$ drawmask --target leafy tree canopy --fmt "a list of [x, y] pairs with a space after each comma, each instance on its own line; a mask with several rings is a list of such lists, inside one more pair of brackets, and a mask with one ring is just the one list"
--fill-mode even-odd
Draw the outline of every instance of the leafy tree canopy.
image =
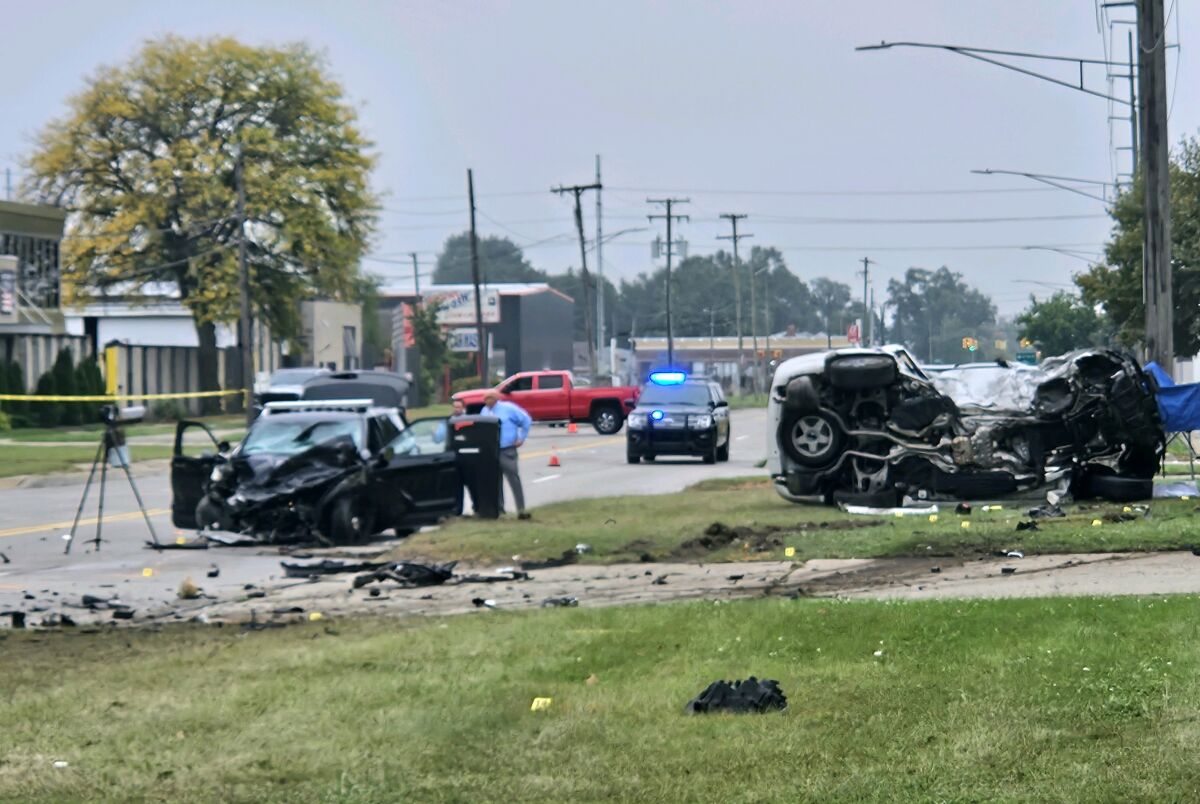
[[29, 165], [28, 195], [73, 211], [63, 250], [67, 299], [85, 299], [97, 289], [117, 287], [130, 294], [148, 283], [170, 283], [195, 318], [201, 343], [201, 382], [206, 389], [217, 385], [213, 322], [235, 320], [239, 307], [235, 167], [241, 154], [246, 192], [246, 232], [254, 308], [280, 336], [295, 334], [299, 299], [315, 295], [349, 299], [355, 291], [359, 265], [375, 223], [375, 199], [367, 185], [373, 159], [340, 86], [327, 76], [324, 60], [306, 46], [251, 47], [229, 38], [193, 40], [169, 37], [148, 42], [127, 64], [101, 68], [68, 103], [68, 113], [42, 130]]
[[[481, 282], [546, 282], [548, 277], [545, 272], [533, 267], [525, 258], [521, 249], [508, 238], [496, 236], [478, 237], [477, 245]], [[440, 254], [433, 274], [433, 282], [440, 284], [472, 283], [470, 251], [470, 232], [465, 232], [448, 237]]]
[[966, 336], [978, 337], [976, 330], [995, 321], [996, 309], [989, 297], [964, 282], [961, 274], [942, 267], [934, 271], [918, 268], [907, 269], [903, 280], [890, 279], [888, 286], [889, 305], [896, 311], [889, 339], [909, 345], [919, 357], [936, 361], [957, 362], [962, 354], [948, 346]]
[[[1114, 222], [1111, 239], [1105, 247], [1105, 263], [1095, 265], [1075, 279], [1087, 304], [1099, 304], [1115, 329], [1117, 339], [1128, 347], [1143, 341], [1145, 328], [1142, 294], [1143, 218], [1143, 192], [1140, 178], [1131, 188], [1120, 195], [1110, 211]], [[1173, 155], [1170, 168], [1172, 262], [1173, 266], [1174, 340], [1176, 355], [1190, 355], [1200, 352], [1200, 317], [1194, 314], [1200, 303], [1200, 139], [1186, 138]]]
[[1017, 317], [1020, 337], [1030, 339], [1047, 355], [1061, 354], [1075, 349], [1103, 344], [1107, 339], [1105, 323], [1097, 314], [1093, 306], [1084, 302], [1076, 295], [1061, 290], [1043, 302], [1031, 297], [1029, 307]]

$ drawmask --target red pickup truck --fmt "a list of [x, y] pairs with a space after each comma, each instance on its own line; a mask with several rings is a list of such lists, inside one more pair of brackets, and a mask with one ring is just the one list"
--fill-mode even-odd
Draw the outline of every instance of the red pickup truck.
[[[620, 430], [628, 413], [635, 407], [640, 387], [590, 387], [578, 385], [569, 371], [520, 372], [505, 379], [494, 389], [502, 399], [516, 403], [527, 411], [535, 422], [590, 422], [599, 434], [615, 434]], [[483, 406], [486, 390], [473, 390], [455, 393], [452, 398], [463, 401], [469, 413], [477, 413]]]

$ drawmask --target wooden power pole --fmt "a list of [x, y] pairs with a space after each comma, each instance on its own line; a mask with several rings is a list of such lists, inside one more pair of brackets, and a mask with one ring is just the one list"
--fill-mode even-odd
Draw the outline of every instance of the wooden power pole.
[[[736, 311], [735, 317], [738, 357], [738, 392], [741, 393], [745, 367], [744, 345], [742, 321], [742, 299], [740, 277], [740, 265], [738, 247], [739, 240], [754, 236], [751, 234], [738, 232], [738, 220], [747, 218], [746, 214], [724, 213], [719, 216], [730, 221], [732, 231], [731, 235], [718, 235], [716, 239], [732, 241], [733, 255], [733, 271]], [[754, 345], [755, 355], [757, 360], [757, 337], [754, 333]]]
[[574, 215], [579, 241], [581, 261], [581, 279], [585, 328], [585, 338], [587, 346], [589, 373], [590, 379], [595, 383], [597, 376], [596, 352], [591, 301], [591, 281], [586, 262], [586, 243], [583, 228], [581, 204], [581, 194], [587, 190], [601, 190], [599, 182], [588, 185], [560, 186], [550, 191], [557, 194], [572, 193], [574, 197]]
[[488, 354], [485, 325], [483, 320], [477, 240], [476, 219], [476, 211], [473, 181], [473, 171], [468, 168], [468, 185], [470, 216], [470, 253], [472, 277], [474, 289], [474, 301], [478, 343], [477, 366], [484, 387], [490, 387], [490, 380]]
[[1167, 132], [1166, 54], [1164, 0], [1137, 0], [1139, 115], [1142, 135], [1140, 139], [1141, 157], [1140, 164], [1144, 185], [1144, 263], [1143, 288], [1145, 315], [1145, 359], [1157, 363], [1172, 373], [1174, 364], [1169, 159]]
[[686, 215], [676, 215], [671, 212], [673, 204], [688, 203], [689, 199], [666, 198], [664, 199], [647, 199], [647, 203], [665, 205], [665, 214], [647, 216], [650, 221], [665, 219], [666, 223], [666, 280], [665, 295], [666, 309], [667, 357], [669, 366], [674, 368], [671, 288], [672, 282], [671, 278], [672, 256], [674, 245], [672, 237], [672, 224], [674, 220], [687, 221], [691, 219]]

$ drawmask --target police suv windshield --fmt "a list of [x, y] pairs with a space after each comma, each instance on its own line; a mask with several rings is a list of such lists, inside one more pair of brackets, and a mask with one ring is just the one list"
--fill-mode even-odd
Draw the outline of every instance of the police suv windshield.
[[353, 442], [356, 449], [362, 450], [363, 431], [361, 420], [351, 417], [330, 419], [294, 418], [287, 416], [270, 416], [259, 419], [251, 429], [241, 447], [241, 454], [246, 455], [251, 454], [296, 455], [321, 443], [348, 436]]
[[711, 399], [707, 385], [696, 384], [660, 385], [653, 383], [648, 383], [643, 388], [638, 401], [638, 405], [680, 405], [707, 406]]

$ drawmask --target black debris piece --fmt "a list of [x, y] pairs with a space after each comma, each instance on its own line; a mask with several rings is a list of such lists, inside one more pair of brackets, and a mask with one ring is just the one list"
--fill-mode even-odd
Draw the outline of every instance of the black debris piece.
[[452, 576], [457, 562], [429, 565], [403, 561], [388, 564], [356, 577], [353, 582], [353, 588], [357, 589], [374, 582], [391, 580], [405, 587], [416, 587], [445, 584]]
[[930, 572], [933, 574], [938, 574], [942, 571], [941, 570], [940, 566], [934, 566], [930, 568]]
[[966, 515], [970, 515], [972, 512], [972, 505], [968, 502], [959, 502], [955, 509], [955, 514]]
[[1196, 546], [1191, 546], [1190, 548], [1193, 555], [1200, 556], [1200, 547]]
[[471, 599], [474, 606], [479, 607], [496, 608], [496, 601], [491, 599], [475, 598]]
[[278, 615], [296, 614], [303, 613], [305, 609], [299, 606], [287, 607], [277, 608], [273, 610], [273, 614]]
[[10, 559], [4, 552], [0, 551], [0, 560], [5, 564], [11, 563]]
[[569, 565], [577, 562], [579, 554], [573, 549], [567, 549], [559, 557], [537, 561], [522, 561], [518, 563], [522, 570], [534, 570], [545, 569]]
[[134, 611], [129, 608], [124, 608], [120, 609], [112, 609], [112, 618], [122, 620], [132, 620], [134, 616]]
[[713, 712], [748, 713], [765, 713], [771, 711], [787, 711], [787, 699], [775, 680], [759, 680], [752, 676], [745, 680], [730, 682], [720, 680], [712, 683], [699, 695], [687, 703], [684, 711], [689, 714], [697, 714]]
[[1044, 505], [1035, 507], [1028, 510], [1027, 515], [1032, 519], [1055, 518], [1065, 517], [1066, 514], [1058, 504], [1046, 504]]
[[1030, 519], [1032, 520], [1018, 522], [1015, 529], [1019, 532], [1022, 531], [1037, 531], [1039, 528], [1037, 521]]
[[487, 583], [521, 581], [530, 580], [531, 576], [526, 571], [513, 568], [503, 568], [489, 574], [476, 574], [455, 576], [453, 580], [460, 583]]
[[34, 595], [29, 593], [25, 593], [22, 597], [26, 600], [34, 600], [35, 596]]
[[225, 546], [257, 546], [261, 544], [260, 540], [254, 537], [241, 534], [231, 533], [223, 533], [215, 531], [211, 531], [206, 534], [206, 538], [210, 541], [214, 541]]
[[252, 599], [263, 598], [266, 596], [266, 592], [263, 590], [254, 590], [247, 592], [246, 599]]
[[1004, 575], [1011, 575], [1015, 573], [1017, 568], [1015, 567], [1007, 566], [1001, 568], [1001, 573]]
[[305, 578], [331, 574], [367, 572], [388, 566], [386, 562], [354, 562], [326, 559], [315, 563], [301, 564], [285, 561], [281, 562], [286, 577], [299, 578]]
[[14, 629], [24, 629], [26, 624], [26, 614], [22, 611], [8, 611], [3, 613], [11, 618], [11, 627]]
[[732, 582], [736, 583], [744, 578], [746, 576], [743, 574], [736, 574], [727, 576], [727, 579]]
[[548, 598], [542, 601], [542, 607], [577, 607], [579, 602], [576, 597], [568, 596], [554, 597]]
[[657, 577], [652, 581], [652, 585], [667, 585], [666, 575], [662, 575]]
[[378, 597], [381, 595], [381, 591], [378, 587], [374, 587], [369, 590], [369, 595], [372, 597]]
[[206, 572], [206, 577], [211, 578], [217, 578], [220, 574], [220, 570], [218, 566], [212, 565], [211, 569]]
[[281, 628], [285, 627], [286, 623], [277, 621], [268, 621], [264, 622], [257, 620], [256, 613], [251, 610], [251, 620], [242, 624], [242, 629], [249, 631], [257, 631], [275, 628]]
[[251, 583], [248, 583], [243, 586], [244, 590], [252, 590], [256, 588], [255, 584]]
[[145, 547], [158, 551], [171, 550], [206, 550], [210, 548], [207, 537], [199, 537], [198, 539], [180, 542], [165, 542], [159, 543], [151, 541], [145, 541]]

